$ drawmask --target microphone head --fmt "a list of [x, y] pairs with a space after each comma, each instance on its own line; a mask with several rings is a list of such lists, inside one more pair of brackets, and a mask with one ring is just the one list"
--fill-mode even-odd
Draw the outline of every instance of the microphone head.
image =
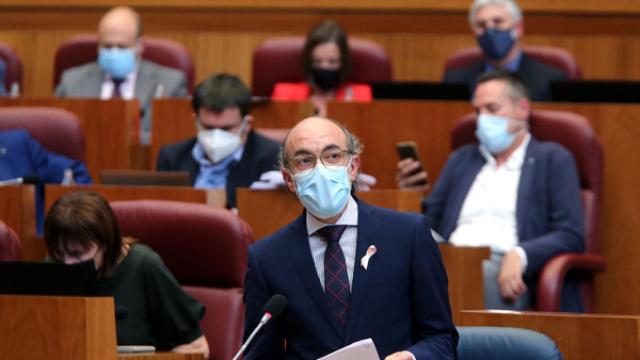
[[287, 306], [287, 300], [284, 296], [280, 294], [275, 294], [277, 295], [272, 296], [269, 300], [265, 305], [263, 309], [265, 312], [270, 314], [272, 318], [279, 316], [284, 310]]

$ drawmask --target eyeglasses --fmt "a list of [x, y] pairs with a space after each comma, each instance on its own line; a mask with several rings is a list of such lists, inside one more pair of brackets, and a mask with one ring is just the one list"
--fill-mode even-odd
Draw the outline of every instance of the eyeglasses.
[[347, 150], [335, 149], [328, 149], [323, 151], [320, 155], [310, 154], [300, 154], [293, 157], [290, 162], [292, 169], [297, 173], [311, 169], [315, 167], [319, 158], [323, 166], [346, 166], [350, 158], [350, 154]]

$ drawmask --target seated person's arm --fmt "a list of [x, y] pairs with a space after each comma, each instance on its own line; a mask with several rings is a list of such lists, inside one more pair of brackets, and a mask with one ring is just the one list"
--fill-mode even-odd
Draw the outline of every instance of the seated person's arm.
[[73, 159], [47, 151], [42, 145], [25, 132], [27, 147], [30, 153], [30, 158], [37, 174], [44, 183], [59, 183], [62, 181], [65, 169], [73, 169], [74, 182], [85, 184], [92, 183], [92, 179], [83, 163]]
[[204, 335], [203, 335], [198, 338], [192, 342], [188, 344], [179, 345], [172, 349], [172, 351], [184, 353], [200, 353], [204, 354], [204, 358], [207, 359], [209, 358], [209, 348], [208, 343]]

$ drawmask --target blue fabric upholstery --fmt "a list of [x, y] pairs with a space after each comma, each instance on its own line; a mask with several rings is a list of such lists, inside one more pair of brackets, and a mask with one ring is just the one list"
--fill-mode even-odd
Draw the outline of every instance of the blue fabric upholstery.
[[563, 360], [562, 355], [554, 341], [547, 336], [536, 331], [526, 329], [506, 327], [470, 327], [458, 327], [459, 336], [459, 340], [457, 348], [458, 356], [458, 360], [483, 360], [487, 359], [498, 360], [508, 360], [512, 359], [523, 360]]

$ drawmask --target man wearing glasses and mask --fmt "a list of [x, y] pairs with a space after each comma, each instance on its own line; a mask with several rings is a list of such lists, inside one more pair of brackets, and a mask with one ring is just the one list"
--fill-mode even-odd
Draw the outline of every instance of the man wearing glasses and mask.
[[371, 206], [354, 197], [352, 190], [359, 169], [361, 146], [357, 138], [345, 128], [332, 120], [315, 117], [303, 120], [287, 134], [281, 154], [281, 169], [289, 190], [295, 194], [305, 210], [301, 216], [280, 230], [250, 247], [244, 295], [245, 309], [245, 340], [264, 314], [263, 306], [274, 294], [283, 294], [288, 300], [288, 306], [283, 314], [267, 323], [256, 336], [245, 354], [245, 359], [316, 359], [359, 340], [372, 338], [381, 358], [388, 360], [454, 359], [458, 335], [452, 322], [447, 291], [447, 279], [438, 248], [428, 230], [429, 226], [423, 215], [406, 213]]
[[118, 98], [127, 99], [137, 98], [140, 102], [142, 118], [140, 132], [140, 139], [143, 144], [149, 144], [151, 132], [151, 102], [154, 97], [178, 97], [187, 95], [186, 80], [185, 74], [178, 70], [166, 67], [141, 59], [143, 48], [141, 40], [142, 32], [142, 26], [139, 15], [130, 7], [115, 7], [103, 16], [98, 26], [98, 57], [97, 62], [93, 62], [69, 69], [62, 74], [62, 78], [55, 91], [55, 96], [64, 97], [86, 97], [106, 99]]
[[503, 70], [517, 73], [524, 81], [528, 89], [531, 101], [550, 101], [550, 82], [566, 80], [566, 76], [563, 71], [558, 68], [545, 64], [527, 56], [522, 51], [521, 39], [524, 33], [524, 24], [522, 11], [515, 0], [474, 0], [469, 12], [469, 24], [485, 57], [482, 61], [476, 62], [462, 68], [450, 70], [445, 73], [444, 82], [468, 84], [472, 92], [475, 87], [477, 79], [483, 73], [496, 70]]
[[240, 187], [248, 187], [255, 181], [259, 180], [261, 174], [277, 169], [277, 160], [280, 144], [252, 131], [253, 118], [249, 113], [251, 95], [249, 90], [237, 76], [223, 74], [219, 74], [206, 79], [195, 88], [192, 99], [193, 115], [198, 132], [197, 136], [185, 141], [165, 146], [159, 152], [156, 169], [160, 171], [189, 171], [193, 187], [206, 189], [227, 188], [227, 207], [235, 207], [235, 188]]

